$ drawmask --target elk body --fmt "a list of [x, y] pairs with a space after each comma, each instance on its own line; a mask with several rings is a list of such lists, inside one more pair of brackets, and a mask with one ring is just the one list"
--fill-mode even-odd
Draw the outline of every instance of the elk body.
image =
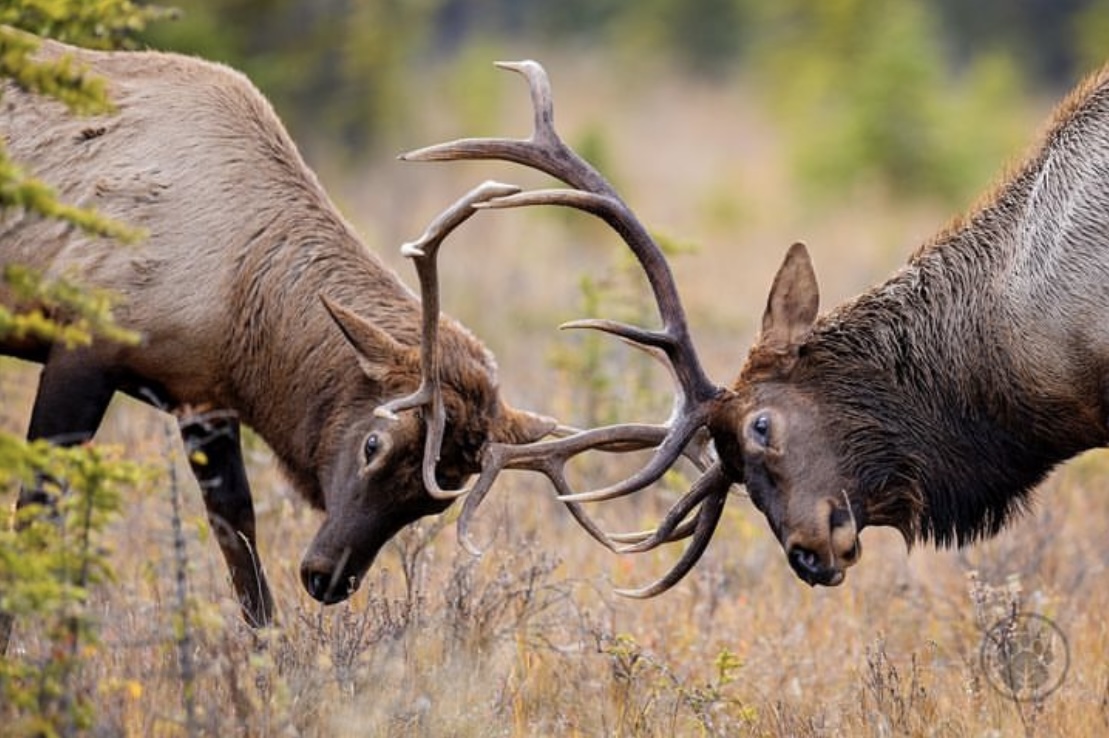
[[[423, 469], [425, 413], [376, 411], [382, 403], [407, 396], [422, 382], [421, 338], [426, 327], [419, 299], [365, 247], [328, 198], [266, 101], [243, 76], [225, 67], [182, 56], [147, 52], [99, 53], [43, 42], [42, 56], [69, 54], [106, 82], [116, 113], [96, 118], [70, 116], [61, 105], [8, 86], [0, 99], [0, 133], [13, 159], [56, 189], [64, 201], [85, 206], [147, 232], [140, 245], [129, 247], [85, 236], [68, 226], [13, 210], [0, 214], [0, 263], [22, 265], [118, 294], [117, 323], [143, 337], [136, 347], [101, 341], [77, 350], [9, 336], [0, 340], [0, 352], [43, 363], [28, 435], [68, 445], [92, 438], [114, 392], [124, 392], [178, 414], [187, 447], [205, 452], [189, 457], [245, 616], [252, 624], [270, 623], [274, 608], [255, 546], [255, 517], [239, 444], [240, 422], [250, 426], [269, 444], [300, 495], [327, 515], [300, 568], [309, 594], [325, 603], [341, 600], [356, 586], [382, 544], [403, 525], [447, 507], [449, 496], [429, 494]], [[475, 470], [485, 443], [533, 441], [554, 427], [549, 420], [513, 410], [500, 400], [493, 357], [463, 326], [436, 313], [441, 440], [431, 464], [431, 483], [456, 488]], [[0, 286], [0, 300], [17, 309], [36, 307], [18, 304]], [[19, 503], [35, 500], [35, 490], [24, 490]]]

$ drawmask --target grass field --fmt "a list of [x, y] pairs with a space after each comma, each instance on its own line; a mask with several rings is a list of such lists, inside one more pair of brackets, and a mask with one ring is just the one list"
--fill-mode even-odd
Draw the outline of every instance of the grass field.
[[[358, 593], [346, 604], [321, 608], [301, 589], [296, 567], [320, 519], [294, 496], [263, 444], [252, 441], [249, 462], [259, 516], [260, 544], [280, 612], [279, 628], [255, 636], [244, 627], [169, 418], [130, 401], [116, 401], [97, 442], [123, 445], [127, 456], [167, 471], [156, 484], [132, 492], [107, 541], [117, 580], [93, 592], [102, 643], [86, 652], [76, 686], [99, 705], [91, 735], [164, 736], [909, 736], [1104, 735], [1109, 729], [1109, 494], [1109, 454], [1102, 450], [1068, 463], [1043, 486], [1034, 510], [994, 541], [962, 551], [907, 550], [896, 532], [868, 529], [861, 563], [838, 589], [810, 589], [794, 577], [764, 521], [737, 489], [706, 557], [681, 585], [658, 599], [642, 602], [617, 598], [611, 589], [646, 582], [665, 571], [678, 554], [672, 549], [626, 558], [606, 553], [575, 526], [538, 480], [506, 475], [485, 507], [479, 532], [487, 553], [474, 559], [458, 547], [450, 514], [407, 529], [383, 552]], [[593, 141], [603, 154], [604, 168], [649, 226], [691, 248], [673, 261], [704, 363], [718, 382], [730, 382], [752, 337], [778, 260], [792, 240], [809, 242], [828, 306], [880, 279], [951, 215], [934, 206], [901, 203], [865, 186], [830, 207], [796, 198], [784, 162], [784, 142], [741, 87], [710, 87], [664, 74], [630, 82], [627, 71], [560, 56], [545, 60], [553, 78], [559, 125], [569, 142]], [[592, 377], [582, 379], [583, 354], [597, 347], [553, 329], [581, 313], [583, 276], [597, 281], [607, 310], [643, 312], [641, 281], [627, 270], [617, 240], [595, 225], [561, 213], [483, 213], [450, 243], [442, 258], [444, 308], [475, 330], [498, 356], [505, 393], [512, 403], [580, 422], [610, 413], [623, 420], [663, 418], [668, 406], [666, 377], [607, 342]], [[490, 177], [532, 186], [542, 179], [498, 165], [411, 165], [384, 159], [356, 177], [321, 169], [321, 177], [368, 242], [412, 284], [412, 272], [396, 252], [436, 211], [477, 182]], [[1065, 637], [1040, 660], [1069, 660], [1059, 688], [1035, 700], [1015, 702], [994, 686], [980, 658], [988, 629], [1014, 610], [1051, 618]], [[490, 114], [467, 120], [444, 72], [432, 80], [428, 117], [401, 147], [478, 133], [526, 133], [530, 113], [522, 84], [510, 77], [490, 87]], [[604, 505], [599, 513], [612, 529], [650, 526], [683, 489], [677, 478], [641, 499]], [[34, 368], [5, 362], [0, 383], [3, 428], [21, 432], [33, 397]], [[11, 657], [33, 659], [51, 645], [34, 622], [19, 622]], [[175, 588], [181, 574], [188, 583], [184, 602]], [[174, 552], [178, 539], [185, 546], [186, 564]]]

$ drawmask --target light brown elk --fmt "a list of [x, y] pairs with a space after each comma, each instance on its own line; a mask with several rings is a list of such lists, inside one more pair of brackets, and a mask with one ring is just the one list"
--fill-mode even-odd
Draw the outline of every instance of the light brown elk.
[[[0, 265], [17, 264], [118, 294], [117, 322], [143, 337], [136, 347], [101, 340], [77, 350], [9, 335], [0, 340], [0, 352], [43, 363], [28, 435], [66, 445], [92, 438], [114, 392], [124, 392], [180, 415], [184, 443], [205, 453], [189, 456], [245, 617], [252, 625], [272, 622], [273, 603], [256, 547], [253, 506], [240, 448], [240, 422], [265, 438], [299, 493], [326, 516], [300, 567], [304, 586], [318, 601], [337, 602], [352, 592], [382, 544], [405, 524], [445, 508], [453, 496], [440, 488], [456, 488], [475, 470], [486, 442], [531, 442], [555, 428], [551, 420], [514, 410], [500, 399], [494, 359], [472, 334], [450, 318], [437, 319], [437, 399], [441, 432], [427, 485], [421, 476], [425, 420], [419, 411], [375, 412], [381, 405], [412, 393], [421, 382], [422, 311], [418, 298], [365, 247], [328, 198], [268, 104], [245, 77], [225, 67], [182, 56], [149, 52], [99, 53], [43, 42], [42, 56], [68, 55], [106, 81], [116, 112], [95, 118], [75, 117], [58, 104], [9, 85], [0, 100], [0, 135], [14, 160], [57, 189], [60, 197], [146, 231], [146, 239], [132, 248], [86, 236], [70, 227], [11, 209], [0, 214]], [[444, 216], [448, 223], [471, 214], [468, 202], [504, 190], [479, 189]], [[15, 309], [43, 307], [18, 303], [0, 287], [0, 299]], [[35, 489], [20, 493], [20, 505], [40, 498]]]
[[[710, 382], [699, 364], [666, 260], [641, 223], [597, 172], [561, 142], [553, 126], [553, 108], [546, 74], [535, 62], [504, 65], [527, 76], [535, 110], [534, 132], [529, 139], [464, 139], [412, 152], [411, 160], [503, 159], [537, 169], [569, 184], [572, 188], [523, 193], [482, 203], [481, 208], [550, 204], [581, 209], [604, 219], [620, 234], [645, 267], [664, 325], [656, 331], [596, 320], [572, 324], [607, 331], [665, 357], [680, 387], [673, 418], [661, 428], [629, 425], [518, 447], [491, 445], [459, 521], [463, 534], [474, 509], [503, 468], [530, 468], [548, 475], [563, 499], [577, 503], [631, 494], [653, 484], [705, 428], [711, 432], [717, 459], [651, 534], [621, 537], [590, 530], [614, 550], [638, 551], [690, 534], [694, 540], [674, 569], [659, 582], [630, 594], [651, 595], [663, 591], [690, 570], [713, 534], [731, 482], [743, 484], [785, 549], [793, 570], [808, 584], [838, 585], [861, 554], [859, 532], [867, 525], [893, 525], [909, 543], [919, 538], [941, 545], [964, 544], [1000, 531], [1050, 469], [1079, 452], [1109, 443], [1109, 69], [1089, 79], [1060, 107], [1041, 146], [974, 209], [921, 247], [897, 275], [820, 317], [817, 283], [805, 246], [794, 244], [773, 282], [759, 336], [735, 382], [728, 389]], [[646, 442], [648, 432], [659, 434], [655, 456], [638, 475], [603, 490], [574, 494], [562, 472], [568, 458], [591, 443]]]

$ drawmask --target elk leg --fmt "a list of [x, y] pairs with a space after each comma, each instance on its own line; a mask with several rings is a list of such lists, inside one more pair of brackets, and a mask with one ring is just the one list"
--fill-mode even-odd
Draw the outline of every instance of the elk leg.
[[[116, 388], [116, 380], [112, 373], [98, 363], [88, 350], [73, 350], [58, 346], [53, 349], [41, 372], [27, 436], [28, 440], [45, 440], [57, 446], [75, 446], [91, 440], [100, 424]], [[53, 480], [43, 477], [38, 479], [32, 488], [21, 488], [17, 505], [19, 509], [29, 504], [52, 504], [53, 500], [45, 486]]]
[[199, 415], [182, 419], [181, 430], [192, 470], [198, 481], [206, 507], [208, 518], [225, 559], [245, 619], [253, 628], [271, 625], [274, 609], [272, 598], [257, 551], [253, 503], [242, 457], [239, 422], [232, 418]]
[[[41, 372], [27, 437], [29, 441], [42, 439], [61, 446], [71, 446], [86, 442], [95, 434], [115, 390], [115, 383], [110, 372], [105, 371], [85, 350], [71, 350], [56, 346], [51, 352]], [[39, 474], [31, 487], [21, 486], [17, 501], [17, 509], [33, 504], [52, 505], [55, 500], [46, 488], [53, 480]], [[0, 657], [6, 653], [13, 622], [11, 614], [0, 612]]]

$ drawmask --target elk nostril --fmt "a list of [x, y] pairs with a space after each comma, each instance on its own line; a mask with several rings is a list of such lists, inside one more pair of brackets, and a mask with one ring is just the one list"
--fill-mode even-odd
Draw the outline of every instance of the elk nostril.
[[316, 600], [326, 605], [336, 604], [348, 598], [358, 586], [356, 580], [352, 577], [335, 572], [302, 568], [301, 575], [302, 583], [306, 591]]
[[308, 593], [315, 599], [326, 604], [329, 602], [329, 591], [331, 587], [332, 576], [328, 573], [320, 571], [302, 570], [302, 583]]
[[308, 594], [319, 600], [323, 600], [327, 592], [327, 577], [317, 572], [304, 576], [304, 588], [308, 590]]
[[817, 555], [810, 549], [800, 546], [792, 546], [788, 553], [788, 560], [794, 570], [802, 579], [811, 584], [815, 583], [821, 568]]
[[789, 548], [787, 555], [788, 561], [795, 572], [802, 580], [811, 585], [833, 586], [842, 582], [844, 577], [842, 570], [834, 566], [824, 563], [814, 550], [798, 545], [794, 545]]

